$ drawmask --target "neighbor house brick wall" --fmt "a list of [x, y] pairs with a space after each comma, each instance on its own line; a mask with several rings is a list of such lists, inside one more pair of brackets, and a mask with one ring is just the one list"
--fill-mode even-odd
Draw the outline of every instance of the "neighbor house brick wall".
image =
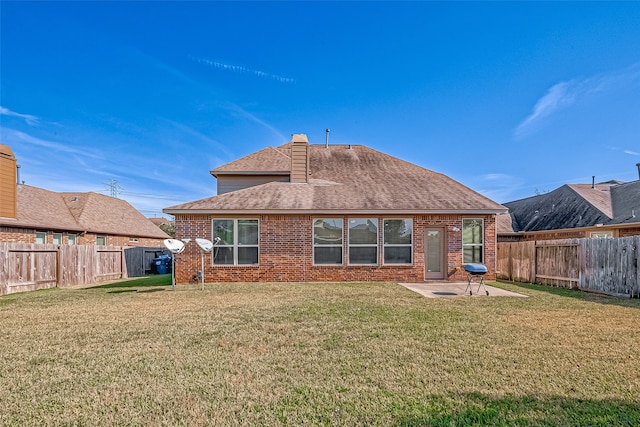
[[636, 227], [638, 228], [623, 228], [619, 229], [619, 237], [624, 237], [635, 236], [640, 235], [640, 227]]
[[[95, 245], [97, 236], [104, 236], [108, 246], [132, 246], [163, 247], [163, 239], [145, 238], [141, 237], [110, 235], [108, 234], [84, 233], [77, 231], [57, 231], [34, 229], [11, 227], [0, 227], [0, 242], [21, 243], [36, 243], [36, 232], [42, 232], [46, 233], [46, 243], [51, 244], [53, 241], [53, 233], [60, 233], [62, 236], [62, 244], [68, 244], [68, 237], [70, 233], [76, 235], [76, 244], [83, 245]], [[138, 240], [132, 242], [132, 237]]]
[[[292, 215], [261, 215], [257, 216], [233, 216], [233, 218], [253, 218], [259, 220], [259, 266], [212, 266], [212, 254], [205, 254], [205, 282], [250, 282], [387, 281], [424, 282], [425, 257], [424, 252], [424, 231], [426, 227], [440, 226], [446, 229], [447, 269], [445, 280], [457, 281], [468, 279], [462, 264], [462, 218], [478, 218], [484, 220], [484, 263], [489, 269], [486, 279], [495, 280], [496, 244], [496, 228], [495, 215], [445, 215], [335, 216], [343, 219], [343, 257], [345, 264], [337, 266], [313, 266], [312, 228], [313, 220], [330, 216]], [[347, 220], [354, 217], [377, 217], [379, 226], [378, 252], [381, 259], [383, 233], [382, 219], [409, 218], [413, 220], [413, 265], [394, 265], [354, 266], [347, 264]], [[206, 238], [212, 240], [212, 218], [232, 218], [231, 216], [196, 215], [178, 214], [176, 218], [176, 239]], [[197, 281], [197, 273], [201, 268], [201, 255], [199, 247], [193, 243], [188, 243], [182, 253], [176, 255], [176, 282], [184, 283]]]
[[640, 227], [614, 228], [616, 227], [593, 227], [591, 228], [570, 229], [562, 230], [550, 230], [546, 232], [524, 232], [515, 236], [513, 235], [501, 236], [499, 241], [503, 242], [524, 241], [540, 241], [564, 239], [590, 238], [592, 232], [600, 232], [609, 231], [613, 233], [613, 237], [624, 237], [640, 235]]

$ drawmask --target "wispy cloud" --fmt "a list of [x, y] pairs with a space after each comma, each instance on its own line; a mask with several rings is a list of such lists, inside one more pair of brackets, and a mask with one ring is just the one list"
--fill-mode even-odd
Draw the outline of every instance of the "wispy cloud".
[[630, 149], [626, 149], [615, 146], [604, 146], [610, 150], [615, 151], [621, 151], [622, 153], [634, 156], [640, 156], [640, 152], [635, 151]]
[[265, 72], [241, 66], [227, 64], [202, 57], [190, 56], [191, 60], [197, 63], [206, 65], [214, 68], [238, 73], [242, 73], [254, 75], [258, 77], [271, 79], [283, 83], [296, 83], [295, 79]]
[[30, 126], [37, 126], [41, 120], [37, 117], [29, 114], [25, 114], [19, 113], [12, 111], [7, 108], [0, 106], [0, 115], [2, 115], [24, 119], [26, 123]]
[[624, 69], [606, 74], [597, 75], [581, 79], [574, 79], [557, 83], [547, 90], [546, 94], [539, 99], [536, 103], [531, 114], [527, 117], [515, 128], [515, 137], [522, 137], [534, 131], [541, 121], [564, 108], [581, 101], [583, 99], [591, 94], [608, 90], [624, 85], [631, 84], [640, 79], [640, 63], [636, 63]]
[[39, 138], [21, 131], [4, 127], [2, 129], [4, 137], [10, 145], [19, 143], [32, 145], [63, 153], [80, 155], [83, 157], [88, 157], [101, 159], [102, 157], [96, 152], [87, 151], [86, 147], [82, 148], [77, 148], [71, 145], [45, 139]]

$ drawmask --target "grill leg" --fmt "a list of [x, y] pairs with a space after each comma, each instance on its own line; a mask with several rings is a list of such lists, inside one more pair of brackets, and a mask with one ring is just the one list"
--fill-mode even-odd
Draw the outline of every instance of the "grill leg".
[[480, 287], [483, 287], [485, 292], [488, 297], [489, 293], [489, 292], [486, 287], [484, 281], [484, 277], [485, 276], [481, 275], [479, 285], [476, 293], [478, 293], [480, 291]]
[[472, 295], [472, 284], [471, 286], [472, 280], [472, 275], [470, 274], [468, 274], [468, 284], [464, 292], [465, 293], [466, 293], [468, 289], [470, 296]]

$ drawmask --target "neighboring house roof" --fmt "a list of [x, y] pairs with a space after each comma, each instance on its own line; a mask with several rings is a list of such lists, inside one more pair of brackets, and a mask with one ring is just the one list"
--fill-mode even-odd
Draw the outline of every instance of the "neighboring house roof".
[[613, 218], [613, 210], [611, 200], [610, 189], [613, 184], [607, 183], [602, 183], [593, 185], [585, 184], [568, 184], [568, 187], [575, 191], [581, 197], [609, 218]]
[[640, 180], [636, 180], [628, 183], [625, 183], [611, 187], [611, 198], [613, 209], [614, 217], [608, 224], [617, 224], [640, 223]]
[[[272, 182], [166, 208], [167, 213], [239, 212], [243, 213], [274, 212], [310, 212], [318, 213], [343, 212], [384, 212], [389, 213], [404, 212], [427, 213], [496, 213], [505, 211], [504, 207], [448, 177], [361, 145], [309, 145], [309, 183]], [[212, 171], [213, 176], [221, 171], [234, 172], [240, 174], [257, 167], [263, 170], [280, 170], [289, 173], [291, 168], [290, 143], [275, 149], [265, 149]]]
[[505, 203], [509, 211], [512, 222], [512, 230], [505, 224], [499, 233], [556, 230], [595, 226], [599, 224], [605, 225], [640, 222], [640, 181], [625, 183], [618, 181], [610, 181], [605, 183], [594, 184], [566, 184], [550, 192], [532, 197]]
[[59, 193], [22, 184], [17, 186], [16, 192], [17, 202], [17, 219], [0, 218], [0, 225], [25, 228], [47, 229], [99, 233], [164, 239], [168, 237], [165, 233], [124, 200], [119, 199], [91, 192], [81, 193]]
[[498, 234], [514, 233], [513, 232], [512, 219], [510, 213], [501, 213], [496, 216], [496, 230]]
[[166, 218], [159, 217], [156, 217], [152, 218], [148, 218], [152, 223], [159, 227], [163, 225], [167, 225], [171, 223], [172, 221]]

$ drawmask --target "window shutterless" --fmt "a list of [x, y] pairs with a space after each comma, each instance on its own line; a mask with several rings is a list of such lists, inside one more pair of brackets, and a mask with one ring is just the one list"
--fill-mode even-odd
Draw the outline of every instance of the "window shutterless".
[[378, 222], [377, 218], [348, 218], [349, 264], [356, 265], [374, 265], [378, 263]]
[[483, 252], [484, 228], [483, 219], [477, 218], [463, 218], [462, 237], [463, 263], [484, 263]]
[[257, 219], [214, 219], [212, 222], [212, 237], [215, 244], [212, 253], [214, 265], [258, 265], [259, 261], [259, 225]]
[[384, 219], [384, 225], [383, 248], [384, 264], [412, 264], [412, 245], [413, 223], [412, 219]]
[[343, 256], [342, 252], [343, 248], [343, 220], [340, 218], [325, 218], [323, 219], [315, 219], [313, 222], [313, 256], [314, 264], [319, 265], [338, 265], [342, 264]]

